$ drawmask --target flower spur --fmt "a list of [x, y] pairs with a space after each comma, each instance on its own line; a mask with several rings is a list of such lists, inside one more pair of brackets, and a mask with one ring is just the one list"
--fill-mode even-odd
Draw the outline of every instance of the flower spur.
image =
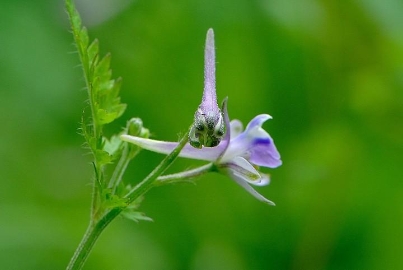
[[189, 144], [196, 148], [209, 147], [214, 147], [219, 144], [225, 132], [225, 128], [222, 113], [218, 107], [215, 84], [215, 46], [213, 29], [209, 29], [206, 36], [205, 53], [204, 60], [205, 58], [204, 77], [204, 89], [201, 103], [195, 113], [194, 118], [194, 123], [189, 133]]

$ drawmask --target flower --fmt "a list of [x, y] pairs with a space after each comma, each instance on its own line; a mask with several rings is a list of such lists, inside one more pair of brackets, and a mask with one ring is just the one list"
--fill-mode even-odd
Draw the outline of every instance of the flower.
[[[180, 157], [208, 161], [213, 163], [215, 168], [218, 172], [226, 174], [242, 187], [259, 200], [269, 204], [274, 205], [274, 203], [263, 196], [253, 189], [250, 185], [263, 186], [269, 183], [269, 176], [258, 171], [258, 166], [272, 168], [276, 168], [282, 164], [279, 154], [270, 135], [262, 128], [262, 124], [272, 117], [267, 114], [262, 114], [258, 115], [251, 120], [243, 132], [242, 123], [238, 120], [229, 121], [227, 110], [227, 99], [225, 99], [222, 108], [225, 126], [227, 131], [223, 139], [217, 147], [204, 147], [200, 149], [194, 148], [188, 143], [182, 150], [179, 155]], [[174, 150], [178, 143], [161, 141], [126, 135], [122, 135], [120, 139], [135, 144], [145, 149], [164, 154], [168, 154]]]

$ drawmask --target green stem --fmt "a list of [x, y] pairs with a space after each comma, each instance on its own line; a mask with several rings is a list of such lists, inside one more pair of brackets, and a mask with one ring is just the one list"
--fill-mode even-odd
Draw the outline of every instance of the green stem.
[[100, 188], [99, 187], [95, 182], [97, 180], [94, 180], [93, 183], [93, 189], [91, 201], [91, 217], [90, 215], [91, 220], [94, 220], [96, 218], [98, 210], [98, 201], [100, 197], [99, 196], [99, 192]]
[[[94, 215], [91, 216], [91, 221], [86, 231], [67, 268], [67, 270], [77, 270], [82, 268], [95, 243], [102, 232], [112, 220], [120, 214], [125, 208], [114, 208], [105, 212], [99, 220], [96, 220]], [[128, 198], [127, 206], [141, 196], [145, 194], [148, 190], [152, 188], [157, 178], [172, 164], [188, 141], [188, 136], [186, 133], [175, 149], [167, 156], [160, 163], [145, 179], [132, 189], [125, 197]]]
[[190, 130], [184, 135], [175, 149], [167, 156], [164, 159], [147, 177], [130, 191], [125, 197], [128, 198], [128, 205], [134, 201], [140, 196], [147, 192], [149, 189], [153, 187], [154, 183], [157, 179], [165, 170], [169, 168], [169, 167], [178, 156], [181, 151], [188, 141], [188, 136]]
[[189, 181], [189, 179], [197, 177], [202, 175], [216, 170], [215, 166], [212, 162], [208, 164], [204, 165], [191, 170], [189, 170], [178, 173], [167, 175], [159, 176], [156, 181], [154, 186], [158, 186], [168, 184], [176, 183], [180, 182]]
[[122, 179], [124, 173], [127, 167], [130, 162], [129, 151], [130, 146], [126, 142], [125, 145], [118, 163], [110, 180], [108, 188], [112, 189], [112, 194], [116, 194], [116, 190], [120, 183]]
[[89, 255], [95, 243], [102, 232], [111, 221], [117, 216], [118, 216], [123, 209], [121, 208], [115, 208], [106, 213], [99, 221], [95, 223], [91, 222], [88, 227], [82, 239], [71, 260], [69, 264], [66, 269], [71, 270], [81, 269]]
[[90, 146], [94, 156], [94, 167], [96, 180], [93, 187], [91, 217], [93, 218], [97, 215], [99, 198], [99, 193], [102, 188], [103, 176], [102, 166], [99, 163], [96, 152], [100, 147], [101, 127], [98, 122], [94, 99], [92, 82], [93, 72], [89, 64], [87, 43], [82, 40], [80, 32], [83, 31], [80, 18], [72, 0], [66, 0], [65, 5], [71, 25], [71, 28], [77, 48], [81, 64], [83, 69], [85, 82], [88, 93], [89, 103], [91, 110], [92, 127], [93, 135], [96, 141], [95, 145], [91, 144], [86, 136], [87, 142]]

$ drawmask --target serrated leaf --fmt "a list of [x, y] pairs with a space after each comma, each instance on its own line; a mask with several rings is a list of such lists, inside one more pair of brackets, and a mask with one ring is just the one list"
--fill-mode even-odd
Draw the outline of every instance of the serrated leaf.
[[99, 96], [103, 98], [106, 98], [105, 101], [109, 101], [110, 99], [110, 95], [111, 91], [113, 88], [114, 84], [114, 80], [109, 80], [110, 76], [108, 74], [104, 74], [104, 77], [97, 76], [100, 80], [99, 89]]
[[98, 57], [99, 49], [99, 42], [96, 38], [88, 47], [87, 52], [88, 54], [88, 58], [92, 65], [94, 65], [94, 59], [97, 55]]
[[112, 194], [112, 190], [108, 188], [102, 190], [102, 198], [103, 204], [105, 208], [125, 208], [127, 205], [127, 198], [121, 198], [118, 196], [114, 194]]
[[93, 96], [93, 103], [92, 105], [97, 109], [99, 108], [101, 103], [99, 99], [99, 96], [98, 92], [99, 86], [101, 82], [100, 83], [99, 77], [95, 77], [93, 78], [92, 79], [91, 85], [92, 87], [92, 93], [91, 93]]
[[119, 155], [120, 150], [119, 142], [112, 137], [111, 141], [107, 141], [103, 136], [103, 126], [112, 122], [117, 118], [122, 115], [126, 107], [126, 104], [121, 104], [119, 94], [122, 79], [112, 80], [112, 70], [110, 69], [111, 55], [107, 53], [103, 58], [99, 54], [99, 43], [97, 39], [91, 42], [86, 28], [81, 26], [81, 20], [79, 14], [75, 8], [73, 1], [66, 0], [66, 7], [70, 20], [74, 37], [80, 58], [83, 70], [88, 93], [90, 109], [87, 116], [83, 116], [83, 120], [81, 125], [82, 133], [94, 156], [94, 165], [96, 168], [96, 178], [99, 183], [105, 181], [103, 166], [110, 163]]
[[97, 113], [98, 117], [98, 120], [101, 125], [104, 125], [110, 123], [116, 119], [117, 117], [117, 113], [113, 111], [111, 112], [109, 112], [104, 109], [98, 109]]
[[66, 1], [65, 3], [67, 12], [68, 12], [72, 27], [73, 32], [79, 32], [79, 31], [81, 27], [81, 19], [78, 13], [75, 8], [74, 3], [71, 1]]
[[99, 75], [104, 74], [111, 74], [110, 69], [111, 54], [109, 53], [105, 55], [98, 64], [95, 70], [95, 73]]
[[72, 26], [77, 29], [80, 29], [81, 27], [81, 19], [76, 12], [74, 12], [71, 17]]
[[95, 157], [97, 161], [98, 161], [100, 165], [105, 165], [112, 162], [112, 158], [109, 154], [108, 152], [104, 151], [105, 150], [96, 149], [95, 152]]
[[118, 118], [125, 112], [127, 105], [127, 104], [122, 103], [118, 104], [120, 105], [114, 106], [114, 110], [116, 114], [116, 118]]
[[107, 74], [104, 74], [100, 76], [96, 75], [99, 79], [99, 86], [97, 94], [100, 99], [100, 103], [105, 105], [111, 103], [110, 94], [112, 88], [114, 83], [114, 81], [109, 79], [111, 76]]
[[88, 47], [89, 39], [87, 30], [84, 26], [81, 30], [79, 36], [80, 34], [81, 46], [84, 49]]
[[114, 135], [116, 136], [112, 136], [110, 140], [105, 140], [104, 146], [103, 148], [106, 152], [110, 153], [108, 154], [114, 158], [122, 151], [123, 146], [123, 142], [118, 135]]
[[153, 219], [149, 217], [147, 217], [144, 213], [130, 210], [131, 209], [124, 209], [126, 210], [122, 211], [121, 215], [126, 218], [130, 220], [135, 221], [137, 224], [140, 220], [149, 221], [153, 221]]
[[118, 77], [114, 82], [113, 88], [112, 91], [113, 93], [117, 93], [118, 94], [122, 84], [123, 80], [121, 77]]

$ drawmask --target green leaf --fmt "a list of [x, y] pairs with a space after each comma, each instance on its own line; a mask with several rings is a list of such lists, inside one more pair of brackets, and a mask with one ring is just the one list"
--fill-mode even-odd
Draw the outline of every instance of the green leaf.
[[81, 19], [78, 13], [75, 8], [74, 3], [70, 0], [65, 1], [66, 9], [68, 13], [72, 27], [72, 29], [74, 33], [78, 33], [80, 31], [81, 25]]
[[121, 77], [118, 77], [115, 81], [111, 92], [114, 93], [115, 98], [117, 95], [118, 97], [119, 90], [122, 84], [122, 80], [123, 81]]
[[101, 125], [107, 124], [113, 122], [117, 117], [117, 113], [112, 111], [113, 112], [109, 112], [104, 109], [98, 109], [98, 119]]
[[103, 129], [105, 125], [111, 123], [123, 114], [126, 108], [126, 104], [121, 103], [120, 94], [120, 89], [122, 82], [122, 78], [113, 79], [110, 67], [111, 59], [111, 54], [109, 53], [102, 57], [99, 53], [99, 41], [96, 39], [91, 42], [86, 28], [82, 26], [81, 19], [76, 9], [72, 0], [66, 0], [66, 7], [71, 23], [71, 27], [83, 70], [86, 87], [88, 94], [88, 102], [90, 109], [84, 111], [81, 126], [81, 130], [87, 144], [93, 154], [97, 181], [103, 186], [104, 182], [109, 180], [104, 175], [106, 169], [104, 166], [113, 162], [122, 154], [122, 148], [121, 143], [113, 137], [109, 141], [104, 135]]
[[90, 45], [87, 50], [88, 55], [88, 59], [90, 62], [90, 66], [96, 66], [96, 60], [98, 56], [99, 52], [99, 42], [96, 38]]
[[124, 142], [120, 139], [119, 135], [113, 135], [110, 140], [107, 140], [106, 138], [103, 149], [111, 156], [113, 160], [120, 154], [123, 148]]
[[109, 80], [111, 73], [110, 69], [111, 55], [110, 53], [107, 53], [99, 62], [95, 70], [95, 73], [98, 74], [105, 74], [109, 75], [105, 79]]
[[114, 194], [112, 194], [112, 190], [108, 188], [104, 188], [102, 192], [102, 200], [104, 208], [111, 208], [109, 209], [118, 208], [125, 208], [127, 205], [127, 198], [121, 198], [118, 196]]
[[95, 157], [98, 162], [101, 166], [104, 165], [108, 164], [112, 162], [112, 158], [109, 154], [109, 153], [103, 150], [97, 149], [96, 149], [95, 153]]
[[120, 103], [120, 104], [114, 106], [113, 108], [116, 113], [116, 118], [118, 118], [125, 112], [127, 105], [128, 104], [124, 104]]
[[81, 44], [82, 48], [86, 48], [88, 47], [89, 39], [87, 31], [88, 30], [84, 27], [83, 27], [80, 32], [79, 36], [81, 40]]
[[112, 122], [117, 118], [122, 115], [127, 105], [121, 104], [119, 93], [121, 85], [121, 79], [111, 80], [112, 72], [110, 69], [111, 54], [107, 54], [101, 59], [99, 55], [99, 42], [96, 38], [92, 43], [89, 43], [89, 38], [86, 28], [81, 26], [81, 19], [72, 1], [66, 0], [66, 6], [70, 19], [74, 36], [83, 66], [85, 78], [89, 96], [89, 101], [91, 108], [92, 115], [91, 119], [93, 128], [92, 131], [96, 132], [95, 137], [101, 136], [103, 126]]
[[135, 211], [131, 211], [130, 209], [126, 208], [126, 209], [122, 211], [121, 215], [126, 218], [133, 221], [137, 222], [137, 223], [142, 220], [147, 221], [153, 221], [153, 219], [149, 217], [147, 217], [144, 213]]
[[[150, 221], [154, 221], [149, 217], [148, 217], [143, 213], [136, 210], [139, 208], [139, 207], [144, 198], [143, 196], [140, 196], [133, 202], [122, 211], [121, 215], [126, 218], [133, 221], [138, 222], [141, 220]], [[129, 185], [125, 187], [127, 190], [131, 190], [131, 186]]]

